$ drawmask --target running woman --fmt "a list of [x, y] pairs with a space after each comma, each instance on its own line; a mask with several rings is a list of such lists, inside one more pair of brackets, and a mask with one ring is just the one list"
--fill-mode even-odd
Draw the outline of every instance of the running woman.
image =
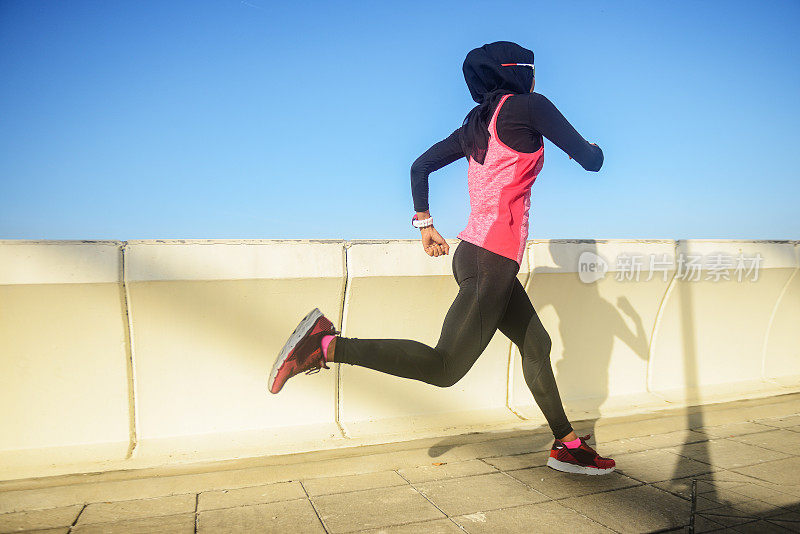
[[433, 226], [428, 203], [428, 174], [466, 156], [468, 163], [468, 184], [471, 212], [453, 256], [452, 269], [460, 291], [446, 314], [437, 346], [431, 347], [415, 340], [347, 338], [315, 307], [295, 329], [275, 362], [269, 378], [269, 391], [277, 394], [288, 379], [302, 372], [315, 373], [332, 362], [356, 365], [442, 387], [452, 386], [466, 375], [498, 329], [519, 348], [525, 380], [556, 438], [546, 465], [569, 473], [606, 474], [616, 469], [614, 459], [600, 457], [586, 442], [590, 436], [578, 437], [565, 414], [550, 361], [551, 341], [517, 276], [527, 240], [531, 187], [543, 165], [543, 135], [588, 171], [599, 171], [603, 162], [603, 150], [583, 138], [546, 97], [535, 92], [534, 53], [514, 43], [499, 41], [469, 51], [462, 68], [471, 96], [478, 104], [469, 112], [460, 128], [422, 154], [411, 166], [411, 185], [415, 212], [411, 223], [420, 229], [423, 248], [432, 257], [449, 254], [449, 245]]

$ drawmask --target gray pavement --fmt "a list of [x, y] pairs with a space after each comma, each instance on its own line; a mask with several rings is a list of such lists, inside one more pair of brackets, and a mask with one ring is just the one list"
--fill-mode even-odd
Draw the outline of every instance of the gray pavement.
[[[631, 532], [684, 531], [693, 519], [695, 532], [800, 532], [800, 393], [635, 416], [577, 423], [577, 429], [597, 432], [599, 453], [616, 458], [618, 471], [606, 476], [567, 475], [544, 467], [552, 439], [545, 429], [473, 434], [281, 456], [152, 469], [0, 482], [0, 532], [95, 533], [224, 533], [228, 532], [325, 533], [367, 532], [376, 533]], [[692, 515], [692, 481], [696, 490]]]

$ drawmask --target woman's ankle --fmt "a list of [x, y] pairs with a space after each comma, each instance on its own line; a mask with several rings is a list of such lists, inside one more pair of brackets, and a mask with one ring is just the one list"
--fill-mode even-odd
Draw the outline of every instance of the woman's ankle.
[[332, 335], [323, 336], [321, 344], [324, 357], [327, 362], [334, 362], [333, 356], [334, 357], [335, 348], [336, 336]]
[[577, 435], [574, 431], [574, 430], [562, 438], [556, 438], [561, 442], [570, 442], [579, 439]]

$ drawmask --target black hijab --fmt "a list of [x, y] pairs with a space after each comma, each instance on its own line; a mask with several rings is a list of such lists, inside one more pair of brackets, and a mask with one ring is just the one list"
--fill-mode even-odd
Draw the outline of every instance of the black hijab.
[[484, 163], [489, 138], [488, 125], [497, 104], [503, 95], [529, 93], [533, 80], [533, 73], [531, 67], [509, 66], [501, 66], [505, 63], [534, 63], [534, 55], [532, 51], [508, 41], [498, 41], [472, 50], [467, 55], [463, 65], [463, 73], [472, 98], [478, 103], [465, 117], [459, 140], [466, 156], [470, 156], [480, 164]]

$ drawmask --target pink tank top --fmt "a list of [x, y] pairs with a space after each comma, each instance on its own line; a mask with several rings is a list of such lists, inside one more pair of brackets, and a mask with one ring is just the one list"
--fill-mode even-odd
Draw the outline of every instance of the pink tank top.
[[528, 234], [528, 217], [531, 188], [543, 164], [543, 146], [534, 153], [524, 153], [513, 150], [500, 141], [496, 129], [496, 122], [499, 111], [509, 95], [504, 95], [498, 104], [489, 125], [489, 138], [486, 156], [483, 166], [469, 157], [468, 182], [471, 210], [466, 227], [456, 237], [514, 260], [520, 265], [523, 257]]

